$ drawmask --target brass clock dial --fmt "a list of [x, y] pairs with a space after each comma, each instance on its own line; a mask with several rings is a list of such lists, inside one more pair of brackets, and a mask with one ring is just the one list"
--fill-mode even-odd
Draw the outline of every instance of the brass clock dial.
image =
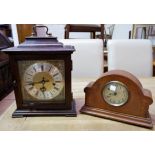
[[22, 92], [24, 100], [27, 101], [31, 100], [32, 101], [38, 101], [36, 100], [46, 101], [50, 100], [51, 101], [58, 100], [60, 101], [65, 99], [65, 86], [64, 79], [65, 81], [64, 72], [64, 61], [58, 60], [54, 60], [50, 61], [46, 60], [47, 61], [40, 60], [42, 61], [29, 60], [31, 61], [19, 61], [19, 63], [18, 65], [20, 69], [20, 75], [22, 83]]
[[33, 64], [27, 68], [24, 74], [24, 87], [28, 94], [35, 98], [42, 100], [47, 100], [52, 99], [59, 95], [63, 88], [64, 84], [62, 75], [58, 69], [58, 68], [53, 65], [49, 63], [35, 63]]
[[127, 88], [124, 84], [118, 81], [112, 81], [108, 83], [104, 86], [102, 93], [102, 95], [105, 101], [109, 104], [115, 106], [119, 106], [123, 105], [128, 101], [129, 95]]

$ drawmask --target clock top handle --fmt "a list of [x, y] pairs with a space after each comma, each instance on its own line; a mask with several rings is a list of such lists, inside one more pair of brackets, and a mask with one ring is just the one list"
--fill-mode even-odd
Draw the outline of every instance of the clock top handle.
[[51, 37], [52, 35], [52, 34], [48, 32], [48, 27], [43, 25], [36, 25], [32, 27], [34, 28], [33, 29], [32, 36], [38, 36], [37, 29], [38, 28], [45, 28], [46, 29], [45, 34], [45, 36]]

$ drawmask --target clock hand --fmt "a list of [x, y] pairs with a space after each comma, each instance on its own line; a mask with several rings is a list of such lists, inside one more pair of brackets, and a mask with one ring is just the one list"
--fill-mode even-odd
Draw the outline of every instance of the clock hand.
[[111, 90], [109, 87], [108, 90], [110, 91], [108, 95], [111, 96], [112, 95], [116, 96], [117, 94], [117, 86], [115, 90]]
[[42, 84], [46, 84], [44, 83], [49, 82], [49, 80], [45, 80], [44, 76], [41, 82]]
[[39, 82], [33, 82], [33, 84], [39, 84], [43, 82], [41, 81], [37, 81]]
[[41, 81], [42, 87], [40, 89], [43, 93], [47, 90], [46, 89], [44, 85], [45, 85], [45, 81], [43, 76], [43, 80]]
[[115, 97], [117, 95], [117, 91], [116, 90], [113, 94]]
[[45, 96], [44, 92], [46, 91], [46, 87], [44, 86], [45, 84], [45, 82], [49, 82], [49, 80], [45, 80], [44, 76], [42, 82], [41, 80], [42, 87], [40, 89]]
[[26, 82], [26, 85], [32, 85], [33, 87], [34, 83], [35, 82]]
[[48, 80], [40, 80], [42, 81], [33, 82], [29, 82], [28, 85], [40, 84], [45, 83], [50, 81]]
[[44, 86], [40, 88], [40, 89], [43, 94], [43, 95], [45, 99], [45, 94], [46, 88]]
[[43, 81], [35, 82], [33, 83], [41, 83], [44, 84], [42, 83], [46, 84], [44, 83], [49, 82], [49, 80], [41, 80]]
[[39, 89], [43, 92], [47, 91], [46, 90], [46, 87], [43, 86]]
[[115, 97], [117, 94], [117, 86], [115, 85], [114, 84], [115, 88], [112, 92], [112, 93]]
[[118, 92], [118, 86], [116, 86], [116, 88], [114, 92], [115, 97], [116, 96]]
[[27, 85], [31, 85], [34, 86], [36, 84], [42, 84], [42, 81], [37, 81], [39, 82], [31, 82], [27, 83]]

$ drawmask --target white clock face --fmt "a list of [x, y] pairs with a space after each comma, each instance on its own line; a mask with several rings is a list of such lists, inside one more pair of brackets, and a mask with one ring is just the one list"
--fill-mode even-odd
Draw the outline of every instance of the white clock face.
[[109, 104], [115, 106], [119, 106], [123, 105], [128, 101], [129, 95], [127, 88], [124, 84], [118, 81], [112, 81], [108, 83], [104, 86], [102, 93], [102, 95], [105, 101]]
[[50, 100], [54, 98], [59, 95], [64, 87], [64, 81], [63, 77], [61, 73], [57, 67], [50, 63], [44, 62], [39, 62], [31, 65], [26, 69], [24, 73], [23, 84], [25, 89], [29, 95], [37, 99], [42, 100]]

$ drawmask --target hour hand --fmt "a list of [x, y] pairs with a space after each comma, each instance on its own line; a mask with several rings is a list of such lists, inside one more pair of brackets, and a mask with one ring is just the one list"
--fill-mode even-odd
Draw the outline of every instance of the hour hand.
[[43, 92], [47, 91], [46, 90], [46, 88], [44, 86], [39, 89]]
[[34, 86], [34, 84], [42, 84], [50, 81], [48, 80], [40, 80], [42, 81], [33, 82], [29, 81], [28, 83], [27, 81], [27, 85], [31, 85]]

